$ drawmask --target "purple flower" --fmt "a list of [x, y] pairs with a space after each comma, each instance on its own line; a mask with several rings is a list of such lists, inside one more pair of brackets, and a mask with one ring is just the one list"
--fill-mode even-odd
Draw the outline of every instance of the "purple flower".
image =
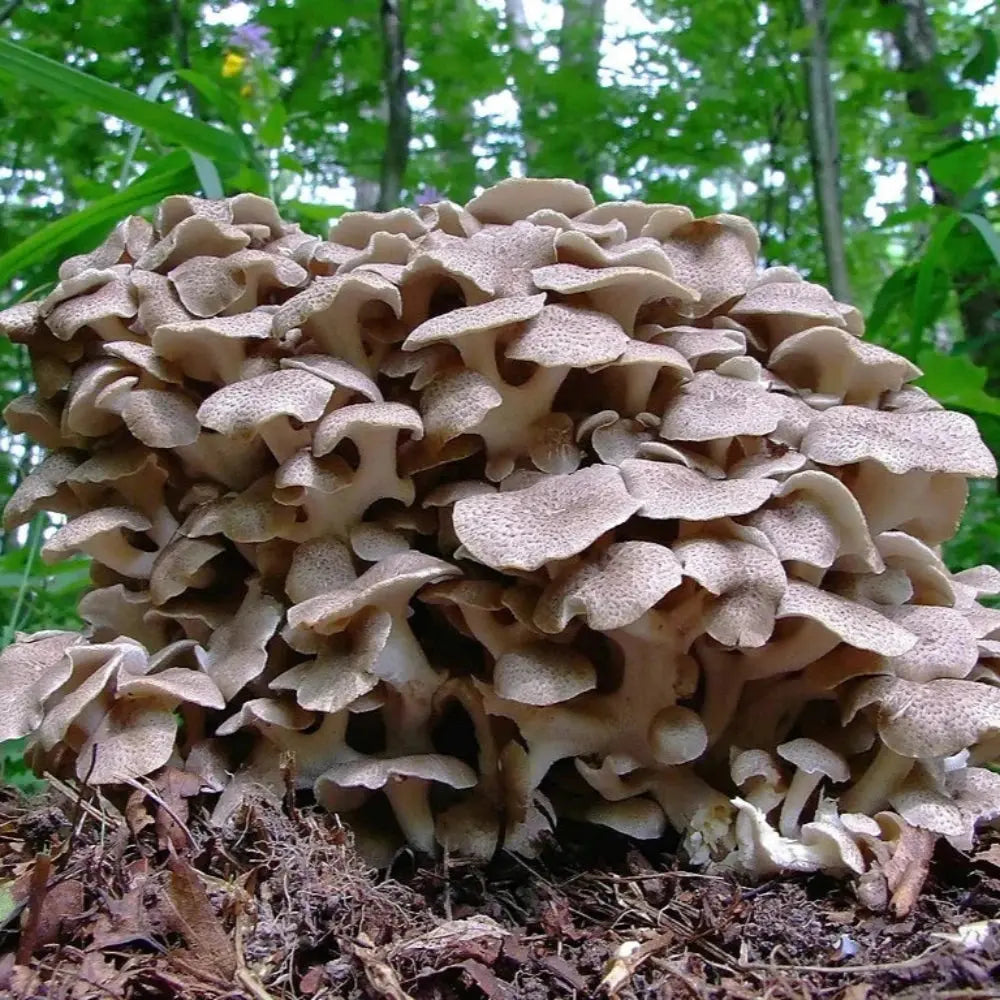
[[275, 51], [267, 37], [271, 29], [266, 26], [251, 23], [247, 23], [234, 29], [229, 38], [228, 42], [230, 46], [241, 48], [251, 57], [262, 62], [268, 62], [274, 58]]
[[422, 206], [434, 203], [438, 201], [444, 200], [445, 196], [435, 186], [425, 186], [416, 197], [415, 201], [418, 206]]

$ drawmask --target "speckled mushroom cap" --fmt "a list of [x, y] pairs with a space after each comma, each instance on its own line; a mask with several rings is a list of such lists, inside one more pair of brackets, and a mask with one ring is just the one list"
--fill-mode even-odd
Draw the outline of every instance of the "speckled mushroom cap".
[[[910, 383], [921, 373], [908, 361], [863, 340], [860, 314], [786, 267], [761, 268], [753, 225], [729, 214], [697, 219], [683, 206], [595, 201], [572, 181], [510, 179], [469, 201], [343, 215], [323, 240], [284, 222], [273, 204], [252, 194], [216, 201], [177, 195], [160, 204], [152, 221], [125, 219], [95, 251], [66, 261], [49, 296], [0, 313], [0, 330], [28, 349], [38, 389], [7, 407], [7, 426], [52, 450], [14, 493], [4, 517], [10, 528], [47, 509], [67, 519], [42, 550], [49, 562], [80, 552], [93, 558], [94, 587], [80, 602], [86, 631], [22, 636], [0, 656], [3, 738], [29, 735], [34, 766], [110, 785], [170, 765], [199, 773], [223, 823], [249, 794], [282, 795], [290, 754], [296, 782], [338, 813], [391, 808], [399, 835], [424, 851], [534, 851], [562, 815], [652, 838], [672, 823], [692, 860], [720, 859], [759, 873], [783, 868], [861, 872], [877, 825], [860, 814], [889, 806], [964, 845], [985, 809], [981, 763], [1000, 749], [997, 673], [1000, 617], [980, 601], [1000, 591], [1000, 573], [986, 566], [952, 576], [935, 548], [955, 531], [970, 477], [995, 475], [995, 463], [969, 418], [945, 410]], [[852, 806], [841, 821], [836, 795]]]

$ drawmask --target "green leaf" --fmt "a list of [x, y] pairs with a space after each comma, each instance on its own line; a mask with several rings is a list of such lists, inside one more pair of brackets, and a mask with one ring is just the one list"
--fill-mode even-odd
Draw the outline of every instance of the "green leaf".
[[[124, 162], [121, 171], [119, 182], [119, 187], [125, 186], [131, 171], [133, 160], [144, 131], [141, 127], [135, 127], [131, 134]], [[165, 87], [175, 74], [171, 71], [157, 75], [150, 83], [145, 94], [145, 99], [151, 102], [156, 102]]]
[[129, 186], [81, 210], [41, 228], [0, 257], [0, 289], [24, 271], [57, 257], [60, 249], [67, 244], [92, 232], [100, 239], [115, 223], [128, 214], [170, 195], [193, 190], [197, 180], [188, 153], [178, 150], [165, 157]]
[[963, 80], [982, 85], [996, 72], [999, 52], [997, 37], [994, 32], [984, 27], [976, 28], [978, 45], [977, 50], [962, 68], [961, 76]]
[[919, 354], [917, 362], [924, 372], [923, 377], [916, 383], [945, 405], [977, 413], [986, 413], [1000, 416], [1000, 400], [988, 394], [984, 388], [988, 373], [985, 369], [974, 364], [968, 357], [960, 355], [946, 355], [929, 349]]
[[959, 196], [963, 195], [974, 189], [988, 167], [990, 155], [990, 149], [985, 143], [971, 142], [952, 146], [931, 156], [928, 162], [928, 169], [935, 182]]
[[993, 255], [998, 264], [1000, 264], [1000, 235], [987, 219], [980, 215], [973, 213], [965, 213], [962, 217], [976, 229]]
[[204, 197], [214, 199], [221, 199], [225, 196], [224, 186], [217, 169], [211, 160], [194, 151], [188, 151]]
[[877, 294], [866, 326], [869, 335], [874, 337], [885, 325], [890, 317], [902, 303], [911, 297], [915, 279], [915, 271], [912, 265], [905, 265], [891, 274], [882, 285]]
[[285, 125], [287, 120], [287, 111], [281, 103], [277, 101], [269, 110], [259, 131], [260, 140], [270, 148], [275, 149], [281, 146], [284, 136]]
[[946, 241], [955, 227], [962, 217], [959, 213], [951, 213], [944, 218], [934, 227], [918, 267], [913, 303], [912, 327], [910, 337], [910, 348], [911, 356], [915, 356], [920, 350], [924, 331], [933, 321], [936, 315], [935, 306], [935, 284], [939, 276], [946, 271], [943, 252]]
[[58, 97], [117, 117], [148, 130], [164, 142], [185, 147], [217, 160], [239, 160], [243, 154], [242, 144], [236, 135], [168, 109], [142, 97], [40, 55], [11, 42], [0, 39], [0, 74], [19, 80], [33, 88], [44, 90]]

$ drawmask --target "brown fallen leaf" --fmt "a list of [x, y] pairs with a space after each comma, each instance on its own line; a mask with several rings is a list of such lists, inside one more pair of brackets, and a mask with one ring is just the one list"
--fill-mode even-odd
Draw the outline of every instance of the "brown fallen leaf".
[[48, 890], [48, 884], [52, 866], [51, 856], [40, 854], [36, 857], [29, 882], [27, 907], [23, 915], [21, 933], [16, 954], [18, 966], [27, 966], [35, 949], [43, 903]]
[[175, 919], [175, 929], [184, 938], [189, 954], [184, 957], [185, 962], [205, 970], [211, 977], [228, 981], [232, 979], [237, 969], [237, 958], [235, 949], [219, 919], [196, 872], [188, 862], [176, 856], [171, 856], [168, 862], [170, 873], [167, 886], [167, 900], [169, 912]]
[[353, 944], [353, 952], [360, 961], [367, 980], [373, 989], [386, 1000], [414, 1000], [411, 996], [403, 990], [396, 973], [385, 961], [368, 936], [362, 932]]
[[462, 969], [474, 985], [478, 987], [489, 1000], [513, 1000], [514, 994], [512, 985], [499, 979], [491, 969], [474, 959], [467, 959], [457, 964], [458, 968]]
[[872, 988], [869, 984], [860, 983], [847, 986], [843, 992], [835, 1000], [867, 1000], [871, 992]]
[[509, 932], [487, 915], [477, 915], [472, 917], [444, 922], [428, 932], [406, 939], [391, 949], [391, 957], [419, 958], [422, 962], [438, 965], [459, 963], [467, 958], [491, 965], [497, 960]]
[[55, 943], [63, 937], [69, 924], [81, 917], [85, 908], [83, 883], [74, 879], [57, 883], [48, 889], [41, 906], [37, 921], [35, 947], [38, 948]]

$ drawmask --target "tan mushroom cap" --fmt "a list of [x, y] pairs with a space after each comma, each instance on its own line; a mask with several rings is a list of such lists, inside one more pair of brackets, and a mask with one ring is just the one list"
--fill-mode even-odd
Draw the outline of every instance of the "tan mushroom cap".
[[586, 294], [595, 308], [617, 320], [627, 332], [633, 328], [637, 313], [643, 304], [664, 299], [691, 301], [697, 299], [697, 293], [664, 274], [646, 268], [630, 266], [612, 266], [595, 270], [571, 264], [549, 264], [531, 270], [531, 279], [537, 288], [565, 295]]
[[285, 590], [290, 600], [295, 604], [300, 604], [331, 589], [345, 586], [353, 582], [357, 576], [349, 549], [341, 539], [323, 537], [307, 541], [296, 547], [285, 582]]
[[592, 630], [605, 631], [622, 628], [632, 623], [681, 583], [681, 568], [675, 555], [670, 549], [652, 542], [629, 541], [610, 545], [607, 549], [553, 580], [541, 594], [533, 614], [533, 624], [544, 632], [552, 634], [563, 631], [574, 616], [581, 615]]
[[122, 418], [133, 437], [152, 448], [174, 449], [194, 444], [199, 439], [200, 429], [195, 402], [177, 393], [153, 389], [129, 391], [122, 411]]
[[768, 368], [797, 388], [835, 395], [846, 404], [873, 402], [885, 391], [898, 391], [904, 383], [920, 376], [921, 371], [908, 360], [878, 345], [861, 340], [835, 326], [817, 326], [789, 337], [774, 349], [768, 362]]
[[568, 180], [554, 179], [508, 178], [489, 188], [466, 204], [465, 209], [482, 223], [506, 225], [525, 218], [534, 212], [544, 209], [558, 211], [569, 217], [581, 215], [594, 207], [594, 200], [590, 191], [583, 185]]
[[47, 563], [56, 562], [78, 552], [83, 552], [124, 575], [148, 578], [155, 554], [134, 549], [124, 538], [124, 531], [144, 532], [152, 527], [152, 522], [140, 512], [128, 507], [109, 507], [84, 513], [61, 528], [44, 543], [41, 555]]
[[327, 381], [302, 370], [284, 369], [225, 386], [208, 397], [197, 410], [197, 418], [203, 426], [230, 436], [252, 436], [266, 422], [277, 417], [292, 417], [304, 423], [320, 420], [333, 392], [333, 386]]
[[339, 387], [361, 395], [373, 402], [383, 402], [382, 393], [374, 381], [355, 367], [337, 358], [311, 354], [282, 359], [279, 366], [283, 369], [301, 369], [326, 380]]
[[194, 256], [171, 269], [168, 276], [183, 306], [192, 314], [199, 317], [211, 317], [226, 312], [242, 312], [257, 305], [258, 298], [265, 298], [272, 293], [303, 286], [309, 274], [293, 260], [255, 249], [245, 249], [222, 257], [206, 256]]
[[683, 764], [698, 759], [708, 747], [708, 735], [700, 716], [691, 709], [680, 705], [673, 705], [660, 710], [650, 723], [647, 736], [653, 755], [660, 763], [667, 765]]
[[570, 366], [580, 368], [612, 362], [623, 354], [630, 343], [628, 335], [615, 320], [599, 312], [562, 305], [548, 305], [526, 323], [524, 332], [516, 336], [505, 349], [504, 354], [508, 359], [532, 362], [547, 367]]
[[567, 701], [596, 687], [597, 677], [593, 663], [580, 652], [569, 647], [539, 640], [501, 655], [494, 667], [493, 686], [500, 697], [528, 705], [545, 706]]
[[244, 249], [250, 242], [250, 236], [242, 230], [218, 220], [202, 216], [188, 216], [170, 228], [158, 242], [154, 242], [135, 264], [137, 270], [165, 273], [194, 256], [225, 257]]
[[819, 285], [804, 281], [794, 272], [787, 269], [772, 269], [772, 273], [766, 272], [758, 278], [757, 284], [727, 312], [730, 318], [752, 327], [763, 327], [773, 344], [811, 327], [826, 325], [849, 329], [848, 320], [840, 306], [826, 289]]
[[235, 616], [213, 632], [205, 650], [196, 650], [198, 661], [204, 671], [216, 684], [228, 703], [233, 697], [264, 670], [267, 662], [267, 645], [276, 632], [284, 613], [282, 605], [274, 598], [263, 593], [259, 580], [250, 580], [246, 594]]
[[748, 518], [748, 523], [761, 530], [771, 541], [782, 560], [792, 560], [827, 569], [839, 559], [838, 567], [879, 572], [885, 567], [870, 535], [864, 514], [851, 492], [835, 477], [815, 469], [791, 474], [775, 491], [772, 501]]
[[688, 521], [705, 521], [746, 514], [759, 509], [780, 486], [776, 481], [768, 479], [726, 480], [712, 479], [695, 470], [676, 463], [631, 459], [621, 463], [621, 475], [630, 494], [643, 503], [638, 512], [641, 516], [657, 519], [682, 519]]
[[960, 679], [969, 676], [978, 661], [979, 651], [975, 631], [967, 618], [962, 612], [952, 608], [915, 605], [882, 608], [882, 614], [918, 637], [918, 642], [909, 650], [888, 660], [887, 665], [897, 677], [917, 682], [946, 678]]
[[5, 696], [0, 703], [0, 742], [22, 738], [37, 728], [43, 717], [42, 699], [45, 691], [51, 686], [51, 680], [45, 681], [45, 675], [51, 675], [69, 647], [81, 640], [76, 632], [49, 631], [27, 636], [19, 633], [15, 641], [0, 651], [0, 670], [4, 683]]
[[918, 469], [929, 472], [953, 473], [973, 477], [994, 477], [997, 471], [993, 457], [981, 439], [975, 422], [967, 415], [952, 411], [885, 412], [854, 406], [837, 406], [816, 415], [806, 432], [800, 450], [817, 463], [832, 466], [842, 466], [869, 459], [878, 462], [890, 471], [899, 474]]
[[136, 260], [146, 251], [154, 238], [153, 228], [147, 220], [138, 216], [131, 216], [118, 223], [102, 244], [92, 252], [70, 257], [59, 266], [59, 279], [64, 280], [89, 269], [101, 269]]
[[194, 539], [177, 535], [157, 555], [150, 574], [149, 583], [150, 596], [154, 604], [160, 605], [181, 594], [190, 587], [202, 587], [208, 585], [215, 576], [208, 565], [215, 557], [225, 551], [225, 546], [219, 542], [206, 539]]
[[345, 438], [357, 439], [367, 431], [383, 429], [405, 431], [415, 440], [419, 440], [423, 433], [423, 426], [419, 413], [409, 406], [401, 403], [382, 403], [353, 404], [341, 407], [326, 415], [316, 428], [313, 443], [313, 453], [317, 456], [327, 455]]
[[44, 510], [73, 516], [82, 513], [79, 498], [69, 489], [68, 480], [80, 464], [80, 455], [70, 451], [58, 450], [50, 453], [19, 483], [5, 506], [3, 513], [3, 526], [5, 531], [10, 531], [31, 520], [37, 512]]
[[777, 394], [769, 394], [766, 383], [720, 375], [715, 372], [696, 372], [690, 382], [683, 385], [664, 410], [660, 436], [671, 441], [705, 441], [742, 435], [764, 436], [775, 430], [781, 418], [780, 404], [776, 402]]
[[960, 679], [937, 679], [925, 682], [916, 682], [899, 678], [880, 676], [859, 681], [844, 697], [842, 703], [845, 723], [850, 721], [862, 708], [877, 704], [876, 724], [882, 741], [896, 754], [913, 758], [947, 757], [974, 745], [981, 740], [1000, 732], [1000, 687]]
[[749, 287], [756, 272], [756, 256], [761, 245], [755, 227], [745, 219], [734, 215], [721, 214], [692, 221], [673, 229], [662, 244], [674, 268], [674, 277], [683, 284], [696, 290], [700, 296], [694, 304], [682, 304], [679, 311], [682, 315], [694, 317], [705, 316], [725, 303], [744, 294]]
[[271, 335], [272, 318], [270, 314], [253, 311], [230, 316], [221, 316], [160, 324], [151, 332], [152, 344], [158, 356], [173, 362], [192, 379], [208, 382], [231, 382], [240, 378], [250, 342], [267, 341]]
[[461, 307], [424, 321], [409, 334], [402, 346], [403, 351], [413, 351], [438, 343], [449, 343], [461, 348], [460, 339], [492, 330], [528, 321], [539, 315], [545, 306], [545, 295], [530, 295], [496, 299], [481, 304]]
[[616, 221], [624, 225], [629, 239], [641, 236], [648, 236], [662, 241], [678, 227], [692, 220], [694, 216], [688, 207], [670, 204], [650, 204], [635, 200], [604, 202], [578, 215], [574, 222], [601, 225]]
[[428, 753], [408, 755], [383, 759], [369, 757], [337, 764], [325, 771], [318, 782], [329, 783], [342, 787], [364, 787], [372, 790], [382, 788], [394, 778], [410, 778], [441, 783], [457, 789], [469, 788], [476, 784], [476, 775], [470, 766], [454, 758], [439, 754]]
[[349, 644], [323, 650], [314, 658], [291, 668], [272, 680], [269, 686], [276, 690], [288, 689], [295, 690], [297, 703], [306, 709], [330, 713], [346, 710], [375, 689], [380, 679], [372, 671], [387, 642], [392, 626], [392, 616], [382, 611], [368, 609], [354, 620], [349, 631]]
[[832, 781], [840, 783], [848, 781], [850, 777], [850, 770], [843, 756], [816, 740], [808, 738], [797, 738], [777, 746], [774, 751], [783, 759], [794, 765], [797, 769], [807, 774], [818, 774], [826, 776]]
[[617, 468], [602, 465], [590, 467], [571, 474], [550, 476], [534, 485], [514, 492], [467, 497], [457, 501], [452, 512], [455, 531], [465, 550], [476, 560], [497, 569], [533, 570], [552, 560], [566, 558], [582, 551], [605, 532], [622, 523], [638, 510], [641, 503], [629, 495]]
[[872, 608], [821, 589], [801, 580], [789, 579], [777, 612], [778, 618], [801, 617], [817, 622], [854, 648], [868, 650], [887, 656], [901, 655], [914, 648], [919, 640], [917, 636]]
[[328, 238], [329, 242], [346, 246], [359, 250], [365, 248], [373, 236], [378, 233], [401, 234], [413, 239], [423, 236], [429, 231], [428, 227], [416, 212], [410, 209], [400, 208], [387, 212], [356, 211], [344, 213], [331, 226]]
[[114, 341], [103, 344], [102, 351], [105, 355], [127, 361], [146, 374], [165, 383], [178, 384], [184, 379], [181, 370], [163, 357], [151, 345], [137, 341]]
[[717, 598], [708, 609], [705, 620], [705, 631], [723, 645], [754, 648], [764, 645], [773, 630], [776, 612], [786, 588], [786, 573], [775, 553], [758, 545], [737, 539], [696, 538], [676, 543], [673, 548], [683, 567], [684, 575], [692, 578]]

